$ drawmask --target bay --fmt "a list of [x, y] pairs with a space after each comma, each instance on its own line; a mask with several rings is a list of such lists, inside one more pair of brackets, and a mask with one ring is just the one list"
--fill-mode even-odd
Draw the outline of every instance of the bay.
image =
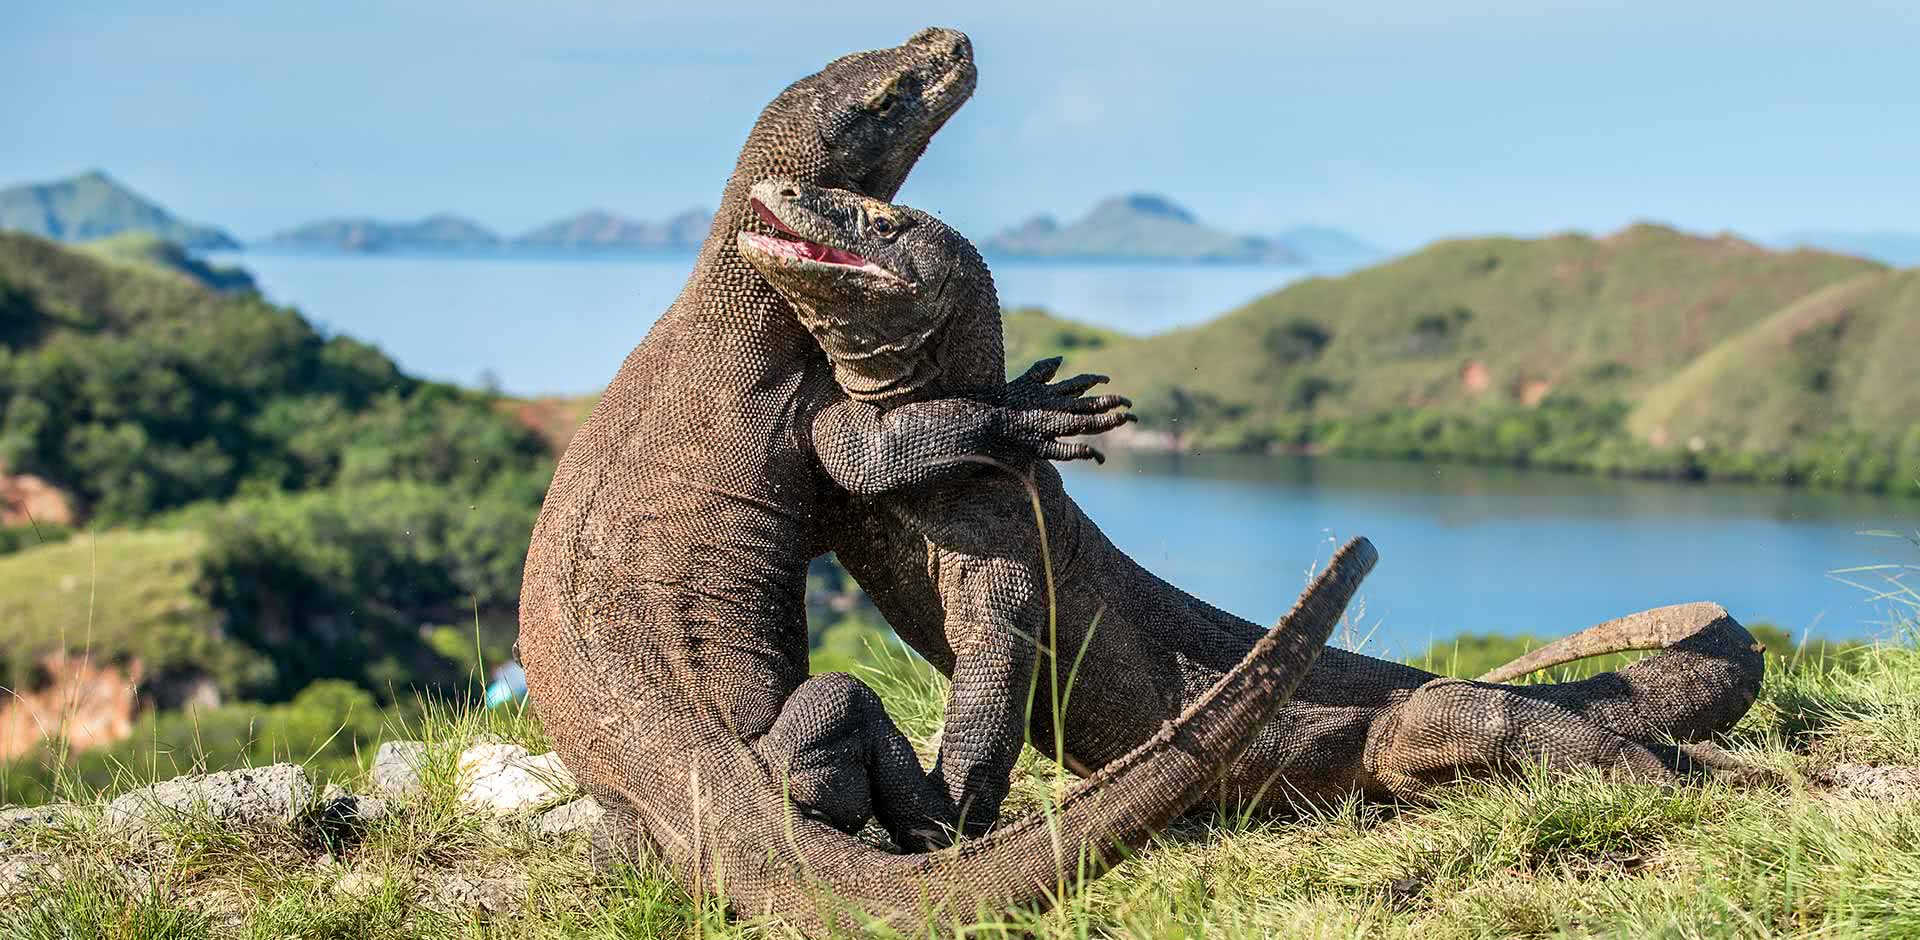
[[1068, 490], [1117, 545], [1168, 581], [1256, 623], [1270, 623], [1289, 608], [1312, 571], [1346, 538], [1363, 534], [1375, 543], [1382, 560], [1363, 588], [1364, 613], [1349, 641], [1366, 639], [1366, 648], [1406, 656], [1462, 632], [1530, 633], [1551, 637], [1645, 608], [1698, 600], [1719, 602], [1745, 623], [1771, 622], [1792, 632], [1835, 637], [1885, 636], [1903, 608], [1845, 581], [1881, 591], [1887, 586], [1876, 573], [1834, 574], [1837, 569], [1870, 564], [1920, 565], [1920, 549], [1902, 540], [1859, 534], [1874, 529], [1920, 530], [1920, 500], [1742, 484], [1691, 484], [1464, 465], [1242, 455], [1187, 456], [1118, 452], [1103, 466], [1073, 464], [1064, 469]]

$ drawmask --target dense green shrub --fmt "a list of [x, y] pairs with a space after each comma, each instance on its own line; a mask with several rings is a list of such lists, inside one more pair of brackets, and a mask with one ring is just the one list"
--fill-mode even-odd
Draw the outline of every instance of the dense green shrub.
[[213, 606], [228, 613], [227, 632], [249, 646], [267, 651], [277, 667], [269, 685], [248, 692], [272, 701], [323, 677], [349, 678], [382, 694], [404, 693], [409, 687], [464, 682], [462, 664], [434, 649], [425, 626], [458, 622], [496, 639], [512, 632], [521, 572], [543, 480], [537, 468], [503, 475], [479, 491], [414, 482], [388, 482], [302, 493], [245, 497], [180, 513], [174, 521], [209, 533], [203, 589]]
[[495, 396], [412, 379], [375, 348], [345, 337], [324, 337], [296, 312], [268, 304], [256, 296], [218, 294], [177, 278], [111, 263], [18, 236], [0, 236], [0, 334], [10, 341], [0, 349], [0, 460], [14, 472], [34, 473], [75, 494], [98, 522], [135, 521], [167, 509], [241, 494], [396, 480], [428, 482], [476, 491], [500, 476], [524, 475], [545, 463], [543, 443], [531, 432], [498, 412]]

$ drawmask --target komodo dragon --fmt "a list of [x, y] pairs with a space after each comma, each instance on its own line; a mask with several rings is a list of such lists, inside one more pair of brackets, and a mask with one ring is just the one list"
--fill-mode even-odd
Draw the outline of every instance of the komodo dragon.
[[953, 811], [868, 689], [844, 674], [808, 678], [803, 596], [805, 563], [823, 549], [822, 514], [833, 493], [817, 466], [869, 493], [981, 471], [943, 458], [979, 454], [1017, 462], [1073, 453], [1058, 437], [1115, 427], [1122, 415], [1082, 413], [1086, 405], [1038, 380], [991, 403], [943, 400], [886, 412], [840, 397], [817, 346], [736, 250], [735, 235], [755, 223], [746, 192], [756, 179], [780, 175], [891, 196], [936, 130], [970, 94], [976, 74], [965, 35], [932, 28], [895, 48], [847, 56], [789, 87], [766, 108], [750, 134], [685, 290], [628, 358], [560, 461], [531, 541], [522, 593], [520, 650], [532, 696], [561, 759], [607, 811], [612, 828], [649, 841], [695, 892], [718, 891], [742, 914], [769, 913], [807, 928], [844, 922], [821, 895], [896, 923], [1034, 900], [1111, 862], [1117, 853], [1198, 800], [1304, 674], [1373, 559], [1369, 545], [1351, 548], [1274, 631], [1244, 646], [1241, 667], [1097, 777], [1069, 789], [1051, 819], [1035, 816], [947, 852], [885, 853], [847, 833], [871, 812], [910, 850], [937, 840]]
[[[835, 543], [840, 558], [902, 637], [953, 679], [939, 756], [938, 773], [973, 827], [992, 821], [1019, 746], [982, 731], [1027, 725], [1029, 741], [1050, 755], [1061, 742], [1071, 767], [1084, 775], [1127, 752], [1236, 663], [1261, 628], [1207, 605], [1157, 578], [1112, 545], [1069, 497], [1050, 464], [1031, 467], [1046, 526], [1058, 599], [1057, 636], [1019, 644], [1005, 631], [979, 631], [978, 597], [954, 589], [1031, 565], [1034, 527], [1026, 499], [982, 483], [949, 484], [899, 496], [856, 500]], [[1711, 748], [1670, 749], [1669, 739], [1696, 740], [1728, 727], [1750, 707], [1763, 673], [1763, 656], [1750, 634], [1716, 604], [1689, 604], [1653, 610], [1601, 625], [1521, 659], [1503, 678], [1616, 648], [1671, 647], [1659, 656], [1581, 682], [1513, 687], [1454, 679], [1341, 650], [1325, 651], [1300, 689], [1227, 776], [1224, 796], [1236, 802], [1339, 798], [1356, 790], [1371, 796], [1412, 796], [1445, 779], [1544, 762], [1554, 767], [1622, 768], [1665, 780], [1697, 763], [1725, 766]], [[853, 194], [782, 182], [755, 189], [787, 238], [814, 244], [749, 255], [821, 343], [849, 397], [884, 404], [993, 386], [1004, 375], [999, 310], [989, 271], [967, 240], [924, 213]], [[1057, 741], [1051, 680], [1039, 682], [1039, 700], [1029, 709], [1005, 688], [1028, 688], [1038, 663], [1046, 677], [1074, 675]], [[862, 264], [821, 265], [804, 259], [828, 250]], [[1005, 603], [1031, 603], [1025, 588], [997, 595]], [[778, 244], [765, 236], [743, 236], [750, 244]], [[1100, 377], [1069, 380], [1082, 388]]]

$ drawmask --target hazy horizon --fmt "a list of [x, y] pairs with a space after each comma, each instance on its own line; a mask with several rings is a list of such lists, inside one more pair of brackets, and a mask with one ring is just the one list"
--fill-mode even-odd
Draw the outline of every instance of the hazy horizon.
[[1072, 219], [1106, 195], [1161, 192], [1219, 228], [1268, 235], [1299, 224], [1329, 225], [1396, 251], [1451, 235], [1615, 230], [1638, 219], [1768, 240], [1806, 229], [1911, 230], [1920, 213], [1920, 127], [1901, 88], [1920, 11], [1891, 3], [1691, 5], [1622, 12], [1591, 3], [1491, 4], [1466, 14], [1395, 1], [1333, 11], [1231, 4], [1105, 5], [1027, 14], [1008, 4], [975, 4], [964, 14], [793, 15], [792, 7], [733, 3], [734, 18], [567, 2], [537, 12], [510, 4], [339, 4], [321, 11], [220, 3], [192, 12], [109, 2], [84, 5], [28, 3], [0, 44], [0, 101], [26, 131], [0, 151], [0, 186], [102, 169], [179, 214], [253, 239], [326, 216], [412, 218], [452, 211], [509, 235], [590, 207], [647, 219], [713, 203], [757, 110], [783, 86], [846, 51], [891, 44], [932, 21], [971, 33], [983, 74], [976, 98], [939, 137], [901, 196], [982, 237], [1040, 212]]

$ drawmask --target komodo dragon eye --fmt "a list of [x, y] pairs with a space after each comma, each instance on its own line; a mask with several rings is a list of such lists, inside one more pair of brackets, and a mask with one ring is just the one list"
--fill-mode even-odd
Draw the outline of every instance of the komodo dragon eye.
[[885, 216], [874, 216], [869, 223], [871, 229], [876, 233], [882, 236], [890, 236], [896, 232], [896, 225], [891, 219]]
[[878, 115], [885, 115], [897, 104], [901, 97], [897, 80], [876, 94], [868, 98], [864, 105], [865, 110]]

